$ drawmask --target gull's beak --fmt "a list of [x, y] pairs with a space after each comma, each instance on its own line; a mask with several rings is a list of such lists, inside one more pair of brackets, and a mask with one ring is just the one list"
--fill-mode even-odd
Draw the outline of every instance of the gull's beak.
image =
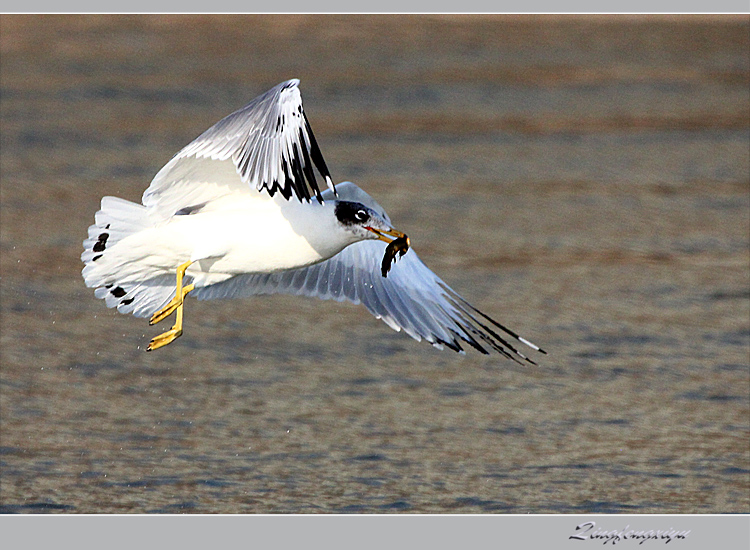
[[[379, 230], [369, 226], [365, 226], [365, 230], [366, 229], [376, 235], [378, 239], [388, 243], [392, 242], [396, 238], [407, 238], [405, 234], [399, 231], [394, 229], [386, 230]], [[393, 237], [395, 238], [389, 238], [389, 236]]]

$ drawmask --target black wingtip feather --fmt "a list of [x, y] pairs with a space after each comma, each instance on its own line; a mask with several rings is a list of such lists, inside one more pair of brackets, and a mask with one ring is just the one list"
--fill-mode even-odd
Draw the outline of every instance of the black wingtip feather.
[[302, 115], [304, 119], [305, 128], [310, 139], [310, 157], [323, 178], [326, 179], [330, 179], [330, 174], [315, 137], [313, 133], [305, 112], [303, 111]]
[[[312, 166], [310, 156], [307, 149], [302, 129], [299, 130], [299, 135], [303, 160], [301, 167], [305, 177], [314, 191], [317, 200], [321, 205], [324, 202]], [[296, 145], [295, 146], [295, 154], [297, 154]], [[337, 195], [335, 189], [333, 194]]]
[[543, 354], [547, 355], [547, 352], [535, 344], [522, 337], [513, 331], [502, 325], [498, 322], [475, 307], [454, 291], [445, 285], [440, 286], [453, 297], [458, 300], [464, 305], [469, 308], [512, 337], [520, 342], [525, 344]]

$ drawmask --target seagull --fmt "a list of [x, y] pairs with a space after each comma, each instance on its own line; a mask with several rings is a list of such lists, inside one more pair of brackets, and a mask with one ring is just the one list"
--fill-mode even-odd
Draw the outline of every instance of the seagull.
[[[535, 363], [518, 349], [519, 342], [541, 353], [546, 352], [472, 306], [431, 271], [410, 248], [408, 236], [393, 227], [387, 212], [368, 194], [350, 181], [334, 185], [304, 110], [297, 78], [277, 85], [214, 125], [176, 154], [155, 176], [139, 204], [114, 197], [104, 197], [83, 245], [83, 279], [96, 295], [121, 313], [150, 318], [152, 326], [176, 312], [174, 327], [150, 340], [147, 352], [166, 346], [182, 334], [185, 297], [189, 294], [199, 300], [235, 298], [279, 293], [361, 303], [378, 319], [419, 341], [423, 339], [435, 346], [465, 353], [462, 343], [484, 354], [496, 353], [519, 362]], [[328, 187], [322, 192], [317, 184], [315, 169]]]

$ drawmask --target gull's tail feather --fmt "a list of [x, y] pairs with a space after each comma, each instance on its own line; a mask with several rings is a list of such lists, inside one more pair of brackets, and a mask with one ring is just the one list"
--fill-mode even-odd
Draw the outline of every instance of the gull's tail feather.
[[80, 257], [85, 265], [82, 272], [86, 285], [95, 289], [95, 297], [105, 299], [107, 307], [116, 307], [120, 313], [132, 313], [139, 317], [146, 317], [164, 306], [172, 297], [175, 291], [175, 276], [150, 268], [142, 262], [138, 262], [129, 243], [122, 241], [154, 226], [147, 207], [115, 197], [103, 197], [100, 209], [96, 214], [95, 223], [88, 228], [88, 237], [83, 243], [84, 251]]

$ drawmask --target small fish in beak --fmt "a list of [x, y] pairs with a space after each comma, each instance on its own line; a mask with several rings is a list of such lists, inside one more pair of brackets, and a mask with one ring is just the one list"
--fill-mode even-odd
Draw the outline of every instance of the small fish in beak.
[[[388, 243], [381, 265], [381, 275], [385, 278], [397, 256], [402, 257], [410, 249], [410, 241], [408, 236], [402, 232], [394, 229], [386, 230], [379, 230], [369, 226], [364, 227], [376, 235], [378, 239]], [[396, 237], [394, 239], [388, 237]]]
[[381, 266], [381, 273], [384, 278], [386, 277], [397, 254], [400, 259], [410, 248], [410, 242], [409, 237], [403, 234], [389, 243], [386, 249]]

